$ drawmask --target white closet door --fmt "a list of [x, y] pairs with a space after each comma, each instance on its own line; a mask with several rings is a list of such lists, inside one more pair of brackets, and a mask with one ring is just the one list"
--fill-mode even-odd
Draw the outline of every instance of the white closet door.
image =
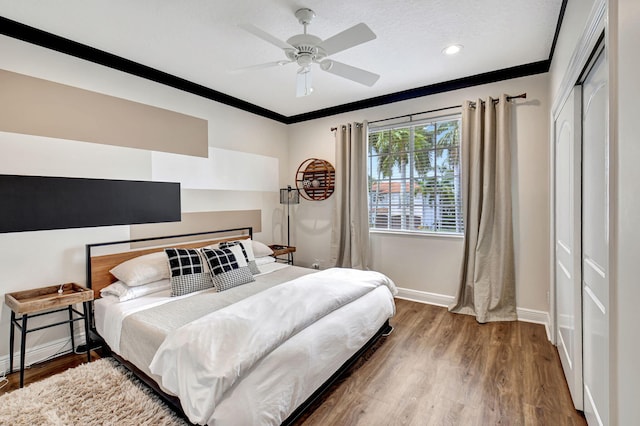
[[609, 239], [608, 218], [609, 207], [608, 132], [608, 80], [607, 63], [604, 54], [600, 55], [583, 83], [583, 178], [583, 232], [582, 236], [583, 254], [583, 284], [584, 384], [584, 410], [588, 423], [592, 425], [609, 425], [609, 273], [608, 250]]
[[555, 274], [556, 330], [557, 345], [564, 372], [575, 407], [581, 410], [583, 406], [582, 360], [581, 251], [581, 96], [581, 88], [577, 85], [564, 105], [555, 122]]

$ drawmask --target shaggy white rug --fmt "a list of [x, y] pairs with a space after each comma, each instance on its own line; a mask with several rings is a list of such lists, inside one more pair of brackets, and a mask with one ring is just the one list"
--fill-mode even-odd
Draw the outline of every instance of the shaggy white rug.
[[0, 397], [0, 425], [162, 425], [167, 426], [188, 424], [179, 417], [165, 404], [143, 383], [138, 380], [127, 370], [111, 358], [104, 358], [77, 367], [9, 393]]

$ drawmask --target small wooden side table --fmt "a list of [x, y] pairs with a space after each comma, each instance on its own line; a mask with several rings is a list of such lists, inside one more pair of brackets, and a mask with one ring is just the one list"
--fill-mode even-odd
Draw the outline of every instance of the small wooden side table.
[[[277, 259], [275, 260], [280, 260], [288, 264], [293, 265], [293, 253], [297, 251], [295, 246], [278, 245], [270, 245], [268, 246], [275, 252], [271, 255]], [[279, 256], [286, 256], [286, 259], [279, 259]]]
[[[93, 299], [94, 292], [75, 283], [68, 283], [61, 285], [51, 286], [5, 294], [5, 303], [11, 310], [9, 362], [9, 370], [13, 373], [13, 363], [15, 326], [21, 329], [20, 369], [20, 385], [22, 389], [24, 382], [24, 372], [26, 341], [27, 333], [65, 324], [69, 324], [71, 336], [72, 349], [75, 349], [75, 345], [73, 329], [73, 322], [84, 319], [85, 335], [87, 342], [87, 361], [91, 362], [91, 356], [89, 348], [89, 304]], [[27, 319], [68, 310], [69, 319], [51, 324], [41, 326], [31, 329], [27, 329]], [[77, 303], [83, 303], [83, 312], [79, 312], [72, 306]], [[21, 318], [16, 318], [16, 314], [21, 314]]]

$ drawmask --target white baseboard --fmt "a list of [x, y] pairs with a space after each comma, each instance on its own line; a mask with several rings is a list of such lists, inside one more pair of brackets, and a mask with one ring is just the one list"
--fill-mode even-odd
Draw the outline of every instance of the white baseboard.
[[454, 297], [440, 294], [421, 291], [410, 289], [402, 288], [398, 288], [398, 293], [397, 298], [434, 305], [436, 306], [447, 307], [454, 301]]
[[549, 341], [551, 341], [550, 326], [550, 316], [548, 312], [528, 309], [524, 308], [517, 308], [517, 312], [518, 320], [520, 321], [544, 325], [547, 337]]
[[[443, 307], [447, 307], [454, 302], [455, 297], [453, 296], [427, 292], [403, 288], [398, 288], [398, 293], [397, 298]], [[517, 308], [517, 316], [519, 321], [540, 324], [544, 325], [547, 337], [550, 341], [550, 316], [548, 312], [535, 310], [524, 308]]]
[[[27, 347], [25, 358], [25, 367], [35, 364], [53, 357], [58, 356], [72, 352], [71, 343], [71, 339], [67, 337], [32, 347]], [[20, 348], [19, 335], [18, 331], [15, 342], [13, 365], [14, 371], [19, 371], [20, 363]], [[4, 372], [8, 372], [9, 366], [9, 354], [0, 357], [0, 378]], [[77, 345], [85, 343], [85, 335], [83, 331], [74, 335], [75, 343]], [[15, 351], [16, 347], [19, 351]]]

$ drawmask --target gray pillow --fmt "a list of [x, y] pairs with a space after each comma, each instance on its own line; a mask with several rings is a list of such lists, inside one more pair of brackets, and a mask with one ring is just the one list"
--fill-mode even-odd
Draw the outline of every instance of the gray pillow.
[[211, 271], [211, 277], [214, 285], [217, 291], [223, 291], [241, 285], [255, 281], [251, 272], [248, 266], [240, 266], [235, 254], [233, 252], [233, 246], [229, 247], [216, 249], [203, 248], [201, 252], [208, 263]]
[[194, 249], [184, 249], [170, 248], [164, 250], [168, 258], [170, 272], [171, 292], [171, 296], [179, 296], [214, 287], [210, 274], [205, 270], [203, 261], [198, 251]]

